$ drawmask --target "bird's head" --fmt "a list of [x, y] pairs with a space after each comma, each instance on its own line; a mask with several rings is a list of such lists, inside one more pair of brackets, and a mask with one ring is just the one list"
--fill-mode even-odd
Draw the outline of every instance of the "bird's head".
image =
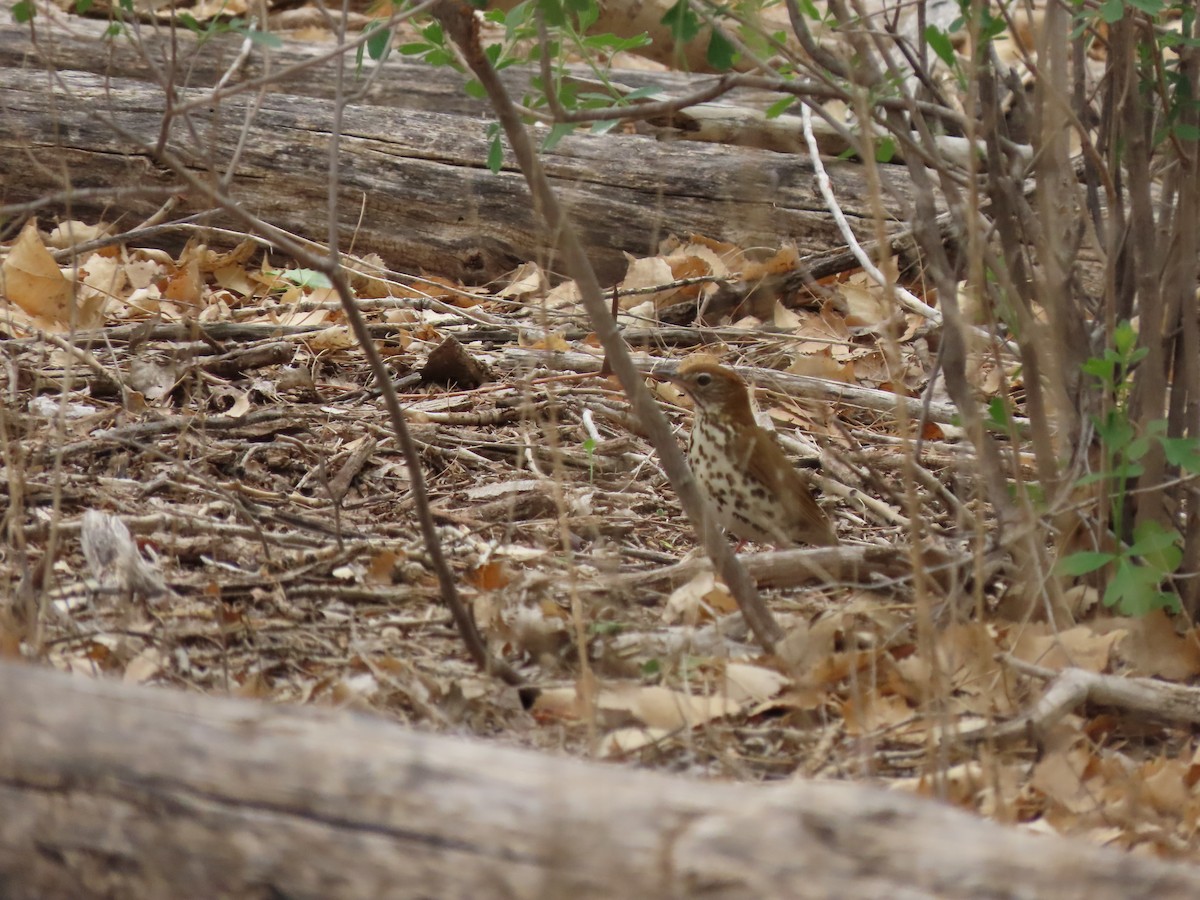
[[697, 354], [681, 363], [671, 381], [690, 396], [698, 413], [703, 416], [714, 415], [726, 415], [738, 421], [754, 422], [747, 385], [736, 373], [720, 365], [711, 357]]

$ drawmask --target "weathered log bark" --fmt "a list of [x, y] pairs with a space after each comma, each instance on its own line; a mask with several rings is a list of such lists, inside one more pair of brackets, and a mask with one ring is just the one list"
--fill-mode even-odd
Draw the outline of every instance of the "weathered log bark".
[[[244, 40], [235, 34], [218, 35], [201, 42], [188, 30], [169, 30], [165, 25], [133, 24], [129, 35], [105, 38], [108, 22], [77, 18], [57, 19], [51, 28], [39, 27], [37, 40], [31, 40], [30, 32], [0, 16], [0, 68], [84, 71], [113, 78], [200, 88], [217, 84], [233, 69], [232, 85], [245, 85], [270, 76], [275, 93], [330, 100], [336, 96], [337, 62], [328, 43], [290, 41], [276, 52], [257, 46], [238, 64]], [[804, 139], [794, 115], [764, 122], [761, 111], [779, 99], [779, 94], [753, 88], [736, 88], [710, 101], [669, 116], [659, 116], [638, 124], [640, 132], [651, 136], [771, 149], [785, 153], [805, 152]], [[380, 67], [369, 60], [347, 72], [344, 90], [351, 103], [486, 118], [492, 118], [487, 103], [464, 93], [461, 75], [447, 67], [436, 68], [394, 52]], [[712, 86], [715, 77], [675, 71], [618, 70], [609, 82], [623, 91], [656, 88], [660, 97], [685, 97]], [[842, 136], [818, 117], [812, 125], [825, 154], [838, 157], [848, 148]], [[515, 66], [500, 73], [513, 96], [524, 97], [530, 89], [531, 68]], [[578, 64], [567, 69], [576, 84], [600, 93], [604, 88], [591, 69]], [[0, 10], [11, 4], [10, 0], [0, 0]]]
[[[116, 79], [130, 79], [151, 84], [163, 79], [183, 88], [211, 88], [233, 67], [232, 86], [272, 76], [272, 92], [329, 100], [335, 98], [337, 62], [329, 56], [333, 45], [310, 41], [287, 41], [277, 50], [256, 45], [237, 67], [244, 40], [237, 34], [221, 34], [199, 41], [193, 33], [181, 27], [131, 22], [127, 33], [106, 38], [109, 22], [54, 14], [47, 19], [35, 19], [35, 33], [27, 26], [15, 25], [8, 14], [0, 16], [0, 69], [81, 71]], [[344, 89], [358, 104], [480, 117], [488, 115], [487, 104], [464, 93], [463, 76], [447, 67], [436, 68], [393, 53], [383, 66], [382, 78], [374, 73], [375, 64], [367, 59], [360, 73], [351, 59]], [[632, 73], [636, 87], [651, 83], [647, 73]], [[526, 87], [528, 82], [511, 69], [516, 87]], [[0, 10], [8, 11], [13, 0], [0, 0]], [[664, 73], [666, 78], [686, 81], [686, 77]]]
[[1200, 896], [1200, 871], [998, 826], [934, 802], [847, 783], [799, 783], [768, 787], [704, 782], [550, 756], [476, 741], [415, 733], [378, 720], [338, 712], [287, 708], [88, 680], [25, 666], [0, 663], [0, 893], [8, 900], [108, 897], [141, 898], [641, 897], [794, 898], [964, 897], [1149, 898]]
[[[534, 216], [523, 179], [509, 160], [498, 176], [486, 170], [485, 120], [474, 116], [356, 104], [346, 108], [340, 144], [338, 230], [343, 249], [379, 253], [396, 268], [422, 268], [474, 281], [489, 279], [530, 258], [554, 267], [550, 242]], [[613, 282], [625, 272], [625, 253], [652, 254], [663, 235], [698, 233], [750, 246], [773, 246], [790, 239], [809, 252], [842, 244], [804, 159], [748, 148], [658, 142], [641, 136], [568, 137], [544, 158], [548, 174], [569, 208], [602, 278]], [[164, 129], [165, 91], [139, 79], [148, 69], [119, 48], [110, 54], [107, 43], [59, 35], [62, 26], [42, 23], [37, 46], [5, 17], [0, 33], [6, 67], [1, 69], [0, 204], [30, 203], [57, 191], [167, 187], [177, 182], [153, 151]], [[302, 93], [241, 94], [172, 119], [163, 147], [191, 169], [213, 179], [233, 168], [228, 194], [244, 208], [296, 234], [323, 241], [326, 235], [327, 159], [334, 105], [312, 89]], [[389, 61], [383, 80], [390, 85], [367, 96], [397, 98], [412, 88], [415, 106], [430, 106], [461, 76]], [[119, 207], [127, 225], [156, 208], [160, 199], [77, 195], [46, 210], [93, 218]], [[870, 206], [855, 166], [833, 164], [829, 171], [844, 209], [861, 236], [874, 237]], [[909, 186], [901, 170], [889, 172], [886, 203], [892, 218], [907, 219]], [[182, 215], [212, 208], [204, 192], [190, 191], [180, 211]], [[193, 86], [217, 75], [216, 65], [203, 70], [177, 64]], [[172, 107], [207, 96], [203, 87], [179, 87]], [[229, 47], [222, 44], [217, 59], [228, 60]]]

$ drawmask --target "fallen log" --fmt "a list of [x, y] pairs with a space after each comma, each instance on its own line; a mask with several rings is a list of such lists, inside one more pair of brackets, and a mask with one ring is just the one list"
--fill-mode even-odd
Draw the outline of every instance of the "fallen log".
[[1198, 870], [988, 823], [940, 803], [857, 784], [801, 781], [769, 787], [709, 782], [558, 757], [479, 741], [416, 733], [377, 719], [329, 710], [284, 707], [73, 677], [41, 668], [2, 663], [0, 677], [0, 893], [9, 900], [110, 897], [479, 898], [702, 896], [716, 898], [1041, 897], [1127, 900], [1200, 895]]
[[[330, 131], [336, 109], [322, 80], [323, 69], [281, 82], [265, 93], [248, 92], [204, 103], [222, 68], [191, 64], [210, 52], [217, 62], [229, 62], [230, 44], [204, 44], [172, 59], [181, 76], [170, 105], [202, 104], [165, 122], [166, 94], [125, 46], [74, 35], [79, 23], [40, 22], [37, 41], [6, 19], [0, 27], [0, 92], [4, 105], [0, 141], [0, 204], [30, 204], [58, 194], [45, 213], [94, 218], [120, 210], [125, 227], [152, 213], [178, 179], [163, 164], [162, 150], [214, 183], [232, 168], [227, 192], [241, 207], [289, 231], [319, 241], [326, 237]], [[476, 108], [454, 104], [450, 112], [432, 111], [462, 80], [459, 74], [392, 59], [363, 101], [346, 106], [339, 146], [338, 236], [343, 249], [378, 253], [395, 268], [432, 271], [476, 282], [491, 279], [526, 260], [537, 259], [553, 270], [552, 246], [532, 209], [525, 183], [510, 157], [498, 175], [487, 170], [486, 120]], [[816, 188], [810, 165], [802, 158], [754, 148], [657, 141], [641, 135], [568, 136], [543, 158], [548, 175], [569, 209], [602, 279], [610, 283], [625, 274], [625, 253], [652, 255], [663, 235], [697, 233], [751, 247], [772, 247], [793, 240], [805, 254], [844, 244]], [[830, 164], [834, 189], [854, 229], [864, 239], [876, 237], [871, 207], [857, 166]], [[903, 168], [885, 166], [885, 210], [891, 220], [906, 221], [911, 191]], [[182, 216], [212, 208], [210, 198], [193, 189], [175, 213]], [[414, 110], [388, 106], [411, 90]], [[186, 47], [189, 35], [153, 39]], [[231, 224], [229, 216], [217, 215], [212, 224]], [[137, 196], [157, 186], [160, 197]]]

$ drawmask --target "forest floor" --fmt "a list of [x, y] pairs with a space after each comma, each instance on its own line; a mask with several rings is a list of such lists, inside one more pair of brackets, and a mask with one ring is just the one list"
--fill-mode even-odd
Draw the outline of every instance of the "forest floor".
[[[751, 545], [742, 552], [788, 636], [773, 655], [760, 650], [708, 565], [618, 382], [597, 374], [604, 360], [573, 292], [532, 263], [485, 288], [379, 271], [375, 261], [347, 259], [376, 346], [387, 362], [419, 450], [442, 546], [484, 638], [538, 690], [521, 692], [475, 670], [443, 601], [415, 520], [410, 477], [368, 367], [329, 286], [251, 241], [165, 250], [114, 245], [78, 261], [79, 299], [96, 327], [72, 333], [67, 321], [0, 300], [0, 389], [7, 543], [1, 554], [0, 652], [74, 673], [268, 701], [358, 708], [416, 727], [719, 780], [858, 779], [941, 798], [993, 819], [1167, 856], [1200, 859], [1200, 747], [1191, 729], [1083, 706], [1015, 736], [995, 731], [1033, 706], [1058, 670], [1189, 684], [1200, 672], [1198, 633], [1161, 613], [1129, 619], [1102, 607], [1094, 586], [1070, 585], [1052, 609], [1043, 586], [1053, 573], [1016, 570], [1000, 542], [971, 450], [938, 383], [936, 329], [915, 314], [896, 314], [886, 292], [859, 273], [694, 324], [714, 284], [675, 283], [677, 273], [709, 272], [718, 280], [795, 263], [791, 247], [756, 254], [701, 236], [681, 235], [629, 269], [620, 321], [661, 405], [684, 437], [692, 416], [684, 397], [658, 377], [691, 352], [713, 353], [755, 385], [760, 412], [813, 474], [843, 546], [782, 554]], [[978, 346], [971, 367], [981, 402], [1003, 395], [1023, 415], [1020, 374], [996, 346]], [[29, 231], [0, 247], [6, 274], [45, 264], [50, 249], [72, 243], [59, 233]], [[1008, 440], [1012, 484], [1033, 480], [1025, 446]], [[127, 529], [140, 556], [117, 550]]]

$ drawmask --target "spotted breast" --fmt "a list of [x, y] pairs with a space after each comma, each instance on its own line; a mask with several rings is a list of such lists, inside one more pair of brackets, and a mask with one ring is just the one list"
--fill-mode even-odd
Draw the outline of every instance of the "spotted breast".
[[797, 470], [782, 450], [774, 434], [758, 425], [753, 416], [748, 388], [738, 375], [709, 358], [700, 356], [684, 361], [672, 381], [687, 393], [694, 401], [695, 417], [688, 448], [689, 461], [700, 486], [714, 506], [719, 523], [737, 539], [779, 545], [835, 545], [839, 542], [829, 517], [814, 498], [807, 477]]

